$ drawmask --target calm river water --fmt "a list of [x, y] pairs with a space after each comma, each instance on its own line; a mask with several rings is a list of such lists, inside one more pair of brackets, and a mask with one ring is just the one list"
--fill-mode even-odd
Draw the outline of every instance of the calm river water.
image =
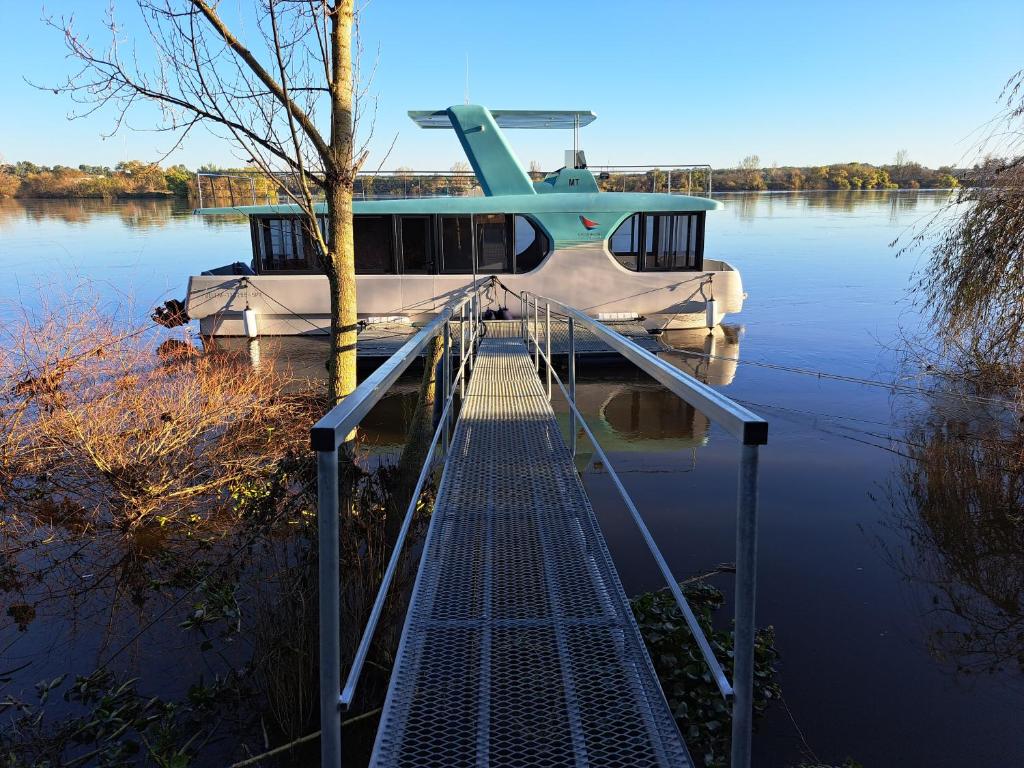
[[[710, 359], [680, 353], [668, 356], [770, 420], [770, 444], [762, 451], [758, 623], [775, 625], [781, 658], [780, 677], [787, 707], [775, 705], [755, 734], [756, 766], [793, 766], [812, 757], [837, 764], [848, 757], [868, 766], [1024, 766], [1024, 677], [1020, 655], [1024, 641], [1021, 596], [991, 585], [1019, 583], [1020, 554], [983, 546], [989, 534], [976, 528], [963, 508], [923, 509], [914, 491], [921, 451], [946, 417], [933, 400], [915, 393], [927, 381], [900, 365], [900, 337], [919, 333], [920, 320], [907, 296], [918, 255], [897, 258], [889, 243], [941, 208], [947, 193], [867, 192], [722, 196], [726, 209], [708, 216], [707, 253], [737, 265], [749, 295], [743, 311], [712, 337], [679, 334], [669, 340], [685, 351], [713, 354]], [[188, 274], [248, 256], [249, 236], [245, 222], [200, 219], [164, 202], [0, 202], [0, 320], [19, 302], [31, 305], [80, 279], [96, 280], [113, 303], [130, 295], [141, 312], [168, 298], [181, 298]], [[729, 437], [626, 366], [590, 366], [583, 368], [579, 398], [678, 576], [701, 573], [734, 559], [734, 511], [737, 446]], [[27, 688], [63, 664], [88, 657], [104, 644], [86, 631], [37, 622], [21, 633], [9, 616], [0, 616], [0, 671], [27, 664], [8, 686]], [[605, 474], [591, 472], [586, 478], [629, 594], [663, 586]], [[384, 414], [377, 422], [385, 444], [401, 433]], [[728, 593], [730, 576], [713, 580]]]

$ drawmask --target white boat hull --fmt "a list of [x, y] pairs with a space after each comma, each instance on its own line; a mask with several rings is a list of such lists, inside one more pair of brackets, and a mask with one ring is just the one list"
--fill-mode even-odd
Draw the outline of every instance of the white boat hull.
[[[514, 318], [520, 314], [519, 291], [526, 291], [559, 300], [597, 317], [629, 313], [640, 317], [647, 330], [707, 328], [706, 300], [715, 298], [715, 326], [727, 315], [741, 311], [744, 296], [739, 272], [726, 262], [705, 258], [703, 271], [635, 272], [623, 268], [600, 242], [554, 250], [537, 269], [525, 274], [497, 276], [510, 292], [496, 288], [493, 306], [507, 306]], [[329, 333], [330, 299], [327, 279], [324, 275], [282, 274], [247, 276], [200, 275], [190, 277], [186, 308], [190, 317], [198, 320], [203, 336], [246, 336], [242, 314], [247, 306], [256, 312], [259, 335], [301, 335]], [[357, 275], [357, 313], [360, 318], [401, 316], [418, 323], [428, 319], [472, 279], [470, 275]]]

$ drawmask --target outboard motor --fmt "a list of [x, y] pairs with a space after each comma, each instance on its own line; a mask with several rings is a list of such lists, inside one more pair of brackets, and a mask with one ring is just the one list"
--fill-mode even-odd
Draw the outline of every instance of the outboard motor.
[[495, 313], [495, 319], [502, 320], [511, 320], [512, 318], [511, 314], [507, 307], [500, 307]]
[[155, 322], [167, 328], [172, 328], [187, 324], [191, 320], [185, 309], [185, 305], [183, 301], [172, 299], [167, 301], [164, 305], [154, 308], [153, 312], [150, 317]]

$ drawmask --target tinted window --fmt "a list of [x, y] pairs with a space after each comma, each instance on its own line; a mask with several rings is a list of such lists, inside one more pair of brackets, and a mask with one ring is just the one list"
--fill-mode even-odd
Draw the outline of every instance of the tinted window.
[[696, 249], [698, 221], [695, 215], [684, 214], [680, 215], [661, 214], [645, 216], [648, 232], [646, 245], [645, 270], [683, 270], [695, 268], [697, 259]]
[[693, 270], [702, 268], [703, 232], [704, 213], [653, 214], [635, 214], [621, 224], [610, 238], [610, 250], [620, 264], [631, 270], [668, 271]]
[[639, 269], [641, 253], [640, 223], [641, 215], [635, 214], [624, 221], [610, 237], [610, 250], [620, 264], [624, 267], [634, 271]]
[[354, 233], [355, 269], [357, 274], [395, 274], [392, 246], [392, 227], [391, 218], [386, 216], [354, 216]]
[[450, 274], [473, 273], [473, 254], [472, 221], [470, 216], [442, 216], [441, 221], [441, 257], [440, 272]]
[[530, 220], [517, 214], [514, 218], [514, 264], [516, 273], [522, 273], [530, 271], [537, 267], [543, 260], [547, 254], [549, 249], [547, 236]]
[[400, 217], [399, 231], [401, 247], [403, 271], [407, 273], [418, 274], [427, 273], [430, 268], [430, 218], [425, 216], [418, 217]]
[[257, 218], [257, 232], [261, 271], [311, 271], [315, 262], [314, 254], [315, 250], [304, 228], [303, 220], [297, 217], [289, 218]]
[[497, 273], [510, 272], [510, 253], [508, 233], [508, 218], [503, 214], [488, 214], [475, 216], [477, 244], [478, 271], [484, 273]]

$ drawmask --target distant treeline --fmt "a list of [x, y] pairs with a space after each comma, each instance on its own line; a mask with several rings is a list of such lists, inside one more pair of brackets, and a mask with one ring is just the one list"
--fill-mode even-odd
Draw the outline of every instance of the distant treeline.
[[805, 167], [785, 166], [762, 167], [757, 156], [748, 156], [734, 169], [717, 169], [713, 171], [713, 189], [720, 191], [764, 191], [894, 189], [942, 189], [955, 188], [964, 182], [969, 173], [946, 165], [933, 170], [918, 163], [900, 158], [894, 164], [877, 166], [864, 163], [854, 162]]
[[136, 161], [121, 162], [114, 167], [80, 165], [76, 168], [58, 165], [49, 167], [23, 161], [14, 164], [0, 165], [0, 197], [53, 198], [95, 198], [188, 196], [190, 187], [194, 185], [194, 174], [180, 164], [164, 168], [158, 165]]
[[[49, 198], [95, 198], [196, 197], [196, 173], [182, 165], [164, 166], [136, 161], [119, 162], [115, 167], [80, 165], [76, 168], [64, 166], [41, 166], [26, 161], [0, 165], [0, 197]], [[951, 188], [970, 182], [971, 172], [945, 166], [933, 170], [911, 160], [880, 166], [856, 162], [807, 167], [761, 167], [756, 155], [745, 158], [737, 168], [712, 170], [713, 191], [922, 189]], [[393, 174], [358, 179], [356, 196], [391, 196], [433, 194], [467, 194], [475, 184], [470, 176], [454, 174], [418, 175], [400, 169]], [[629, 173], [599, 173], [598, 186], [605, 191], [672, 192], [699, 192], [707, 187], [703, 171], [684, 172], [661, 170]], [[255, 191], [259, 198], [276, 197], [274, 182], [254, 169], [225, 169], [204, 165], [199, 171], [242, 174], [253, 178], [204, 179], [204, 195], [218, 197], [235, 194], [240, 201]], [[531, 177], [538, 179], [544, 176], [531, 169]], [[461, 162], [452, 171], [464, 171]]]

